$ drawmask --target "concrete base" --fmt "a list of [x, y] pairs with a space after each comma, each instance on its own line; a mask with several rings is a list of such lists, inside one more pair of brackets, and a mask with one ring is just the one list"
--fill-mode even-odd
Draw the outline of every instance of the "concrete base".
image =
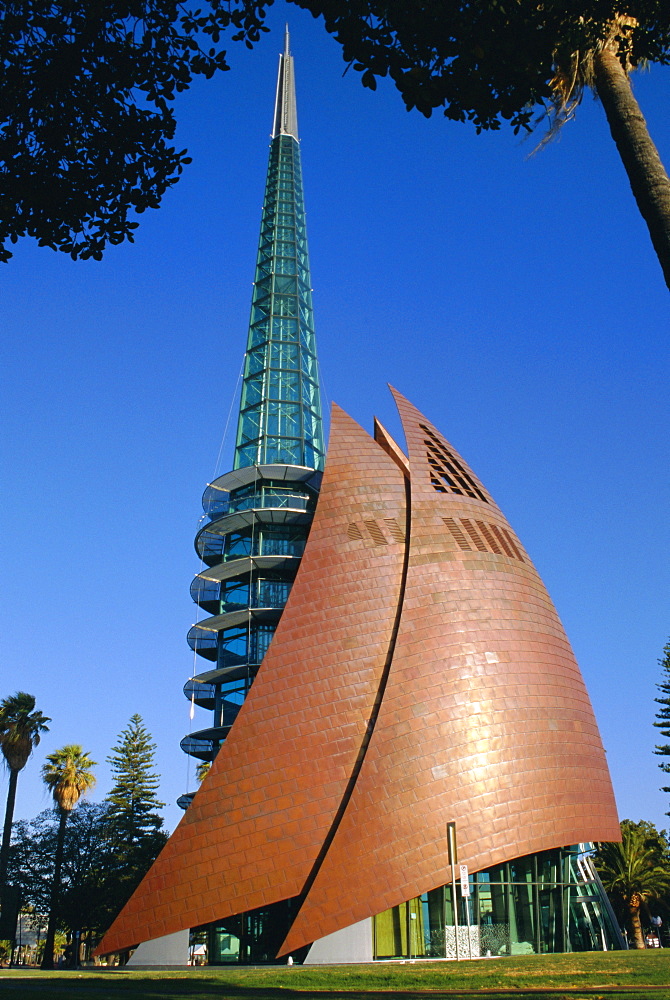
[[188, 966], [189, 946], [189, 929], [168, 935], [141, 943], [133, 953], [128, 962], [126, 967], [142, 968], [162, 966], [163, 967], [184, 967]]
[[362, 963], [368, 963], [373, 961], [372, 920], [369, 918], [315, 941], [312, 945], [304, 962], [305, 965]]

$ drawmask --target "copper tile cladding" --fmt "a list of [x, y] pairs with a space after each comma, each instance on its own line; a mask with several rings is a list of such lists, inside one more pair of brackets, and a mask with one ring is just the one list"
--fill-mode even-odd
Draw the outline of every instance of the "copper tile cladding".
[[287, 952], [448, 882], [446, 823], [457, 822], [459, 859], [475, 871], [528, 853], [584, 841], [620, 839], [617, 814], [605, 757], [589, 698], [564, 630], [542, 582], [504, 516], [469, 467], [431, 424], [399, 394], [395, 394], [407, 440], [411, 471], [411, 524], [409, 566], [399, 633], [384, 698], [363, 766], [335, 837], [280, 953]]
[[346, 414], [334, 407], [327, 464], [318, 506], [300, 570], [273, 641], [236, 723], [193, 802], [154, 865], [98, 946], [98, 955], [121, 950], [150, 939], [299, 894], [327, 838], [357, 762], [387, 662], [398, 611], [405, 547], [405, 478], [395, 462]]
[[306, 897], [280, 953], [285, 953], [447, 882], [446, 823], [457, 821], [460, 860], [474, 871], [529, 853], [584, 841], [619, 839], [619, 825], [604, 753], [582, 677], [553, 605], [525, 550], [483, 485], [441, 434], [404, 398], [395, 393], [407, 439], [411, 487], [409, 549], [406, 538], [406, 459], [380, 424], [375, 429], [376, 444], [341, 411], [335, 409], [323, 487], [303, 561], [285, 611], [255, 683], [209, 775], [167, 846], [97, 949], [99, 955], [298, 894]]

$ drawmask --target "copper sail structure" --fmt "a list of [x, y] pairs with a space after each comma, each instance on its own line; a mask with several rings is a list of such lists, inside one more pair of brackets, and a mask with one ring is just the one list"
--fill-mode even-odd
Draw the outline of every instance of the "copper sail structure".
[[[502, 955], [616, 947], [621, 941], [588, 856], [589, 841], [619, 839], [619, 825], [605, 755], [583, 680], [555, 608], [521, 541], [479, 478], [437, 428], [400, 394], [394, 392], [407, 442], [406, 454], [377, 421], [373, 438], [335, 406], [329, 446], [321, 483], [322, 449], [291, 59], [287, 42], [281, 64], [234, 470], [210, 485], [204, 495], [208, 519], [196, 541], [206, 566], [194, 581], [194, 596], [211, 617], [193, 626], [191, 643], [213, 666], [187, 684], [187, 695], [216, 712], [213, 727], [190, 736], [186, 749], [213, 765], [162, 853], [98, 946], [98, 954], [119, 951], [193, 927], [206, 937], [211, 962], [271, 961], [290, 953], [308, 962], [488, 954]], [[464, 887], [455, 890], [447, 845], [447, 825], [455, 824]]]

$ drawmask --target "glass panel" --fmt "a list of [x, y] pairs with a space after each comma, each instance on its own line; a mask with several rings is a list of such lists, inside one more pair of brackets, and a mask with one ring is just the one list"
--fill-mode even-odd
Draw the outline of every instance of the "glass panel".
[[445, 939], [444, 888], [439, 888], [422, 895], [421, 900], [423, 923], [424, 945], [423, 953], [427, 957], [440, 958], [445, 956]]
[[511, 882], [528, 882], [533, 880], [534, 865], [533, 864], [534, 858], [526, 856], [515, 860], [509, 863], [510, 875]]
[[[222, 926], [210, 927], [208, 945], [208, 962], [212, 964], [221, 964], [238, 963], [240, 955], [240, 938]], [[240, 918], [233, 918], [226, 923], [229, 925], [236, 920]]]
[[273, 313], [277, 315], [294, 317], [298, 315], [298, 301], [296, 296], [288, 295], [282, 295], [274, 294], [272, 309]]
[[288, 342], [275, 342], [270, 344], [269, 361], [271, 367], [275, 369], [280, 368], [294, 370], [298, 368], [300, 355], [300, 351], [297, 344]]
[[291, 583], [287, 581], [274, 580], [268, 579], [261, 579], [257, 581], [257, 606], [261, 608], [283, 608], [288, 598], [291, 588]]
[[564, 909], [563, 900], [564, 890], [559, 886], [544, 886], [539, 889], [538, 898], [540, 930], [540, 951], [547, 953], [564, 952]]
[[266, 351], [259, 348], [257, 348], [247, 353], [246, 366], [246, 370], [245, 375], [251, 375], [256, 374], [261, 371], [267, 366]]
[[226, 613], [245, 608], [249, 606], [249, 583], [236, 580], [225, 581], [221, 586], [221, 613]]
[[233, 532], [225, 536], [224, 557], [224, 561], [231, 559], [247, 556], [251, 554], [251, 534], [250, 529], [240, 532]]
[[374, 917], [375, 929], [375, 958], [402, 958], [407, 956], [407, 905], [403, 903], [399, 906], [394, 907]]
[[505, 891], [499, 883], [483, 882], [481, 876], [489, 873], [480, 873], [474, 901], [477, 912], [476, 919], [479, 924], [479, 932], [480, 954], [485, 955], [506, 955], [510, 953], [510, 935], [507, 911], [507, 900]]
[[244, 444], [259, 437], [260, 435], [262, 416], [262, 409], [258, 406], [244, 410], [241, 415], [240, 443]]
[[297, 267], [295, 259], [285, 258], [280, 257], [276, 260], [275, 269], [277, 273], [284, 274], [293, 275], [297, 274]]
[[249, 346], [258, 346], [266, 342], [268, 338], [268, 331], [269, 321], [266, 319], [254, 325], [251, 329]]
[[249, 406], [258, 405], [262, 399], [264, 380], [263, 376], [250, 379], [245, 382], [243, 394], [243, 402], [245, 406]]
[[510, 954], [515, 955], [532, 954], [537, 952], [534, 900], [534, 887], [530, 883], [526, 885], [512, 884], [510, 894]]
[[296, 318], [282, 317], [273, 317], [272, 322], [272, 329], [273, 337], [284, 340], [296, 340], [298, 336], [298, 322]]

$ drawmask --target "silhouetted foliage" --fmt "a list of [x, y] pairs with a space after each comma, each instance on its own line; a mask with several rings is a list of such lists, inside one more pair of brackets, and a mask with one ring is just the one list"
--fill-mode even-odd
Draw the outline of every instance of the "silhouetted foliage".
[[409, 110], [415, 108], [428, 117], [439, 106], [450, 120], [472, 122], [477, 130], [498, 129], [506, 121], [517, 131], [531, 129], [541, 108], [553, 129], [571, 117], [586, 88], [593, 88], [600, 98], [635, 197], [670, 288], [670, 182], [629, 85], [629, 72], [643, 63], [670, 63], [670, 5], [664, 0], [588, 0], [578, 3], [555, 0], [539, 4], [490, 0], [474, 3], [457, 0], [426, 0], [420, 4], [399, 0], [290, 0], [324, 20], [326, 29], [342, 44], [344, 60], [360, 73], [363, 85], [376, 90], [377, 78], [391, 77]]
[[[83, 802], [71, 815], [65, 828], [58, 904], [55, 927], [72, 937], [78, 931], [84, 939], [96, 941], [107, 928], [130, 896], [168, 839], [166, 833], [152, 833], [125, 853], [121, 850], [111, 822], [108, 803], [96, 804]], [[12, 881], [21, 888], [23, 905], [41, 914], [49, 913], [55, 870], [56, 849], [59, 829], [59, 816], [50, 808], [32, 820], [15, 823], [9, 865], [9, 875]]]
[[[57, 919], [57, 928], [71, 932], [99, 928], [107, 918], [106, 883], [116, 877], [113, 848], [108, 835], [107, 806], [99, 804], [83, 803], [71, 816], [65, 830], [61, 875], [61, 889]], [[56, 848], [60, 818], [52, 808], [41, 813], [32, 821], [19, 821], [15, 826], [10, 858], [10, 873], [14, 883], [21, 886], [23, 904], [43, 914], [49, 911], [55, 868]]]
[[33, 750], [40, 743], [41, 733], [48, 731], [47, 723], [52, 720], [39, 711], [35, 711], [35, 697], [25, 692], [19, 692], [0, 701], [0, 749], [10, 774], [0, 855], [0, 898], [5, 885], [18, 775], [25, 766]]
[[97, 765], [79, 744], [68, 744], [47, 755], [46, 762], [42, 767], [42, 778], [52, 795], [58, 815], [58, 823], [52, 884], [50, 896], [49, 913], [44, 952], [41, 967], [47, 969], [53, 968], [55, 933], [60, 911], [62, 867], [67, 822], [81, 797], [94, 787], [97, 781], [91, 769]]
[[216, 71], [229, 69], [219, 44], [223, 29], [235, 28], [234, 38], [252, 43], [263, 29], [256, 15], [256, 4], [209, 0], [199, 3], [153, 0], [7, 0], [0, 7], [0, 262], [12, 257], [6, 244], [26, 235], [37, 238], [39, 244], [69, 253], [74, 258], [101, 258], [104, 246], [132, 239], [137, 224], [128, 216], [158, 207], [164, 192], [176, 182], [188, 157], [171, 144], [176, 125], [171, 105], [176, 94], [187, 89], [196, 75], [211, 77]]

